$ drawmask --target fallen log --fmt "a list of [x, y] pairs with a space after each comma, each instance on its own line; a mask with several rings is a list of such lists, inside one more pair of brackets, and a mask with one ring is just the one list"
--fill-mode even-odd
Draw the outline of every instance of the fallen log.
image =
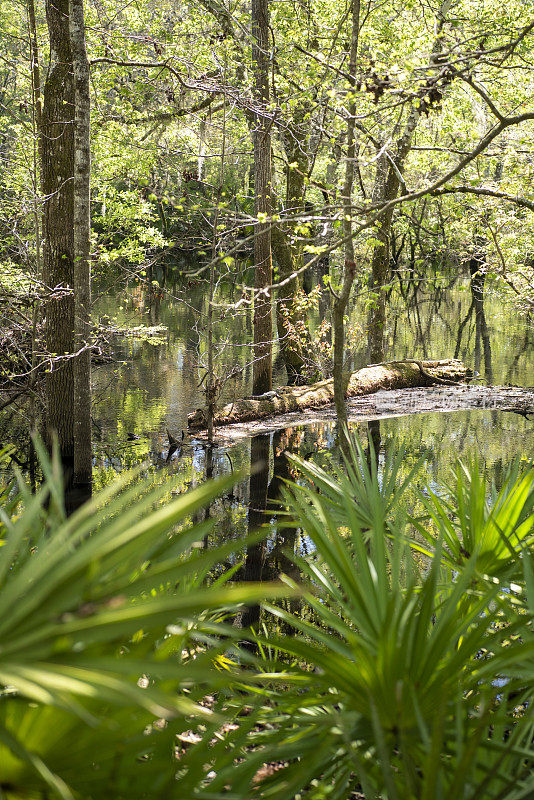
[[[473, 375], [461, 361], [454, 359], [434, 361], [424, 361], [410, 360], [385, 362], [381, 364], [369, 366], [351, 374], [347, 386], [346, 397], [351, 398], [371, 394], [380, 390], [425, 387], [436, 385], [453, 385]], [[313, 408], [319, 408], [333, 403], [334, 395], [333, 379], [327, 379], [311, 385], [296, 387], [283, 387], [276, 390], [275, 396], [264, 399], [244, 398], [224, 406], [215, 416], [214, 425], [219, 426], [262, 419], [275, 415]], [[200, 429], [206, 427], [206, 409], [200, 408], [188, 416], [188, 429]]]

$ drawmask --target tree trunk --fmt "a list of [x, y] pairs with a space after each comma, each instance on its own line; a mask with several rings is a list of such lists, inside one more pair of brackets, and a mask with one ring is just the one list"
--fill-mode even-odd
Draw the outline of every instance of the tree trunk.
[[[461, 361], [447, 360], [418, 362], [410, 360], [388, 363], [366, 367], [348, 376], [346, 392], [346, 397], [356, 397], [371, 394], [380, 390], [398, 389], [455, 383], [466, 378], [471, 374]], [[257, 420], [280, 414], [312, 408], [320, 408], [334, 402], [334, 383], [332, 378], [307, 386], [280, 389], [277, 396], [269, 399], [242, 399], [226, 405], [215, 416], [214, 425], [219, 426], [233, 423]], [[207, 427], [205, 409], [199, 409], [188, 416], [188, 428], [198, 429]]]
[[[296, 223], [286, 223], [282, 221], [272, 226], [272, 246], [278, 269], [277, 305], [276, 303], [278, 335], [290, 385], [301, 383], [305, 371], [309, 380], [318, 377], [311, 363], [311, 337], [308, 326], [307, 315], [293, 303], [301, 288], [300, 271], [303, 265], [303, 245], [292, 237], [292, 227]], [[290, 120], [284, 128], [282, 139], [287, 165], [285, 169], [286, 177], [286, 188], [285, 207], [278, 212], [282, 215], [286, 213], [292, 216], [304, 213], [304, 201], [306, 190], [306, 178], [309, 168], [309, 102], [304, 102], [297, 105]]]
[[[372, 302], [368, 326], [368, 339], [369, 361], [374, 362], [383, 361], [385, 357], [384, 338], [386, 319], [386, 300], [384, 288], [386, 284], [389, 270], [389, 246], [394, 209], [392, 205], [381, 216], [377, 224], [376, 237], [380, 243], [375, 246], [372, 259], [370, 286]], [[413, 136], [421, 114], [415, 105], [409, 113], [402, 135], [397, 142], [395, 151], [392, 155], [384, 150], [377, 162], [377, 168], [373, 198], [374, 203], [386, 203], [396, 198], [407, 158], [411, 148]], [[437, 12], [435, 30], [435, 39], [430, 56], [430, 66], [437, 65], [437, 58], [442, 48], [442, 34], [446, 16], [453, 0], [443, 0]]]
[[[383, 289], [387, 281], [389, 265], [389, 245], [393, 215], [393, 207], [389, 207], [382, 215], [377, 223], [376, 238], [380, 243], [375, 245], [372, 257], [370, 288], [372, 302], [368, 325], [369, 359], [372, 363], [384, 360], [384, 336], [386, 317], [386, 298]], [[386, 202], [395, 198], [398, 190], [399, 183], [397, 174], [391, 167], [387, 157], [384, 153], [378, 160], [373, 202]], [[403, 166], [397, 157], [397, 164], [400, 170]]]
[[74, 240], [72, 223], [74, 211], [73, 157], [74, 153], [74, 85], [69, 30], [69, 0], [46, 0], [46, 13], [50, 43], [50, 66], [44, 89], [44, 101], [42, 113], [42, 184], [44, 197], [43, 212], [43, 276], [48, 294], [45, 306], [45, 333], [47, 349], [54, 359], [46, 381], [46, 426], [48, 438], [56, 431], [62, 459], [65, 465], [72, 468], [74, 452], [74, 384], [72, 354], [74, 350]]
[[75, 95], [74, 190], [74, 281], [75, 303], [75, 346], [77, 352], [82, 351], [74, 360], [74, 484], [90, 487], [92, 482], [91, 411], [91, 352], [89, 348], [91, 312], [90, 218], [90, 111], [89, 66], [86, 50], [83, 0], [70, 0], [70, 34], [74, 73]]
[[347, 414], [345, 398], [344, 358], [345, 338], [344, 318], [356, 272], [356, 268], [352, 235], [352, 196], [355, 168], [356, 147], [355, 138], [355, 120], [356, 112], [355, 93], [360, 17], [360, 0], [353, 0], [352, 9], [352, 30], [349, 69], [349, 96], [347, 132], [347, 151], [342, 203], [343, 201], [343, 236], [348, 239], [345, 244], [343, 280], [340, 293], [334, 297], [333, 312], [333, 334], [334, 338], [333, 357], [333, 371], [334, 399], [338, 423], [342, 442], [345, 440], [344, 431], [347, 424]]
[[271, 147], [270, 122], [267, 116], [269, 101], [269, 15], [268, 0], [252, 0], [252, 21], [253, 31], [252, 54], [254, 69], [254, 89], [256, 113], [253, 135], [254, 143], [254, 178], [256, 222], [254, 244], [255, 273], [254, 340], [253, 394], [259, 394], [270, 390], [272, 386], [272, 320], [271, 301], [272, 265], [270, 223], [265, 221], [270, 214], [271, 176]]

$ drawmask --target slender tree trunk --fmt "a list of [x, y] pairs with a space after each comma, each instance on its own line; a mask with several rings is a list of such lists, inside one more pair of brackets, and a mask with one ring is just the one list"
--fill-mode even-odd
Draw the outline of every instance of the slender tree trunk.
[[[42, 112], [41, 81], [39, 63], [39, 54], [34, 4], [33, 0], [28, 0], [27, 12], [31, 59], [31, 74], [32, 98], [33, 172], [32, 176], [33, 188], [33, 206], [36, 274], [42, 278], [42, 254], [40, 209], [39, 208], [42, 192], [41, 167], [42, 163]], [[34, 300], [32, 314], [31, 366], [32, 372], [31, 387], [37, 378], [37, 374], [34, 370], [37, 362], [36, 344], [37, 340], [37, 327], [40, 320], [40, 305]], [[35, 474], [34, 463], [35, 455], [32, 441], [30, 439], [30, 481], [32, 489], [35, 493]], [[35, 398], [33, 393], [30, 398], [30, 427], [32, 434], [35, 429], [37, 416]]]
[[197, 162], [197, 178], [198, 182], [202, 182], [204, 179], [204, 167], [206, 155], [206, 129], [207, 123], [205, 118], [200, 120], [199, 127], [199, 140]]
[[33, 165], [32, 181], [33, 185], [33, 206], [36, 272], [41, 278], [42, 274], [41, 243], [41, 226], [39, 216], [39, 208], [41, 181], [42, 145], [41, 130], [42, 118], [40, 88], [40, 79], [34, 9], [33, 4], [30, 0], [28, 10], [31, 49], [32, 71], [32, 94], [33, 98], [32, 107]]
[[255, 102], [257, 110], [253, 132], [254, 146], [254, 168], [255, 214], [259, 221], [256, 223], [254, 245], [255, 271], [254, 344], [253, 394], [260, 394], [272, 389], [272, 314], [271, 305], [272, 265], [270, 223], [262, 221], [270, 215], [271, 175], [271, 145], [270, 122], [266, 115], [268, 111], [269, 101], [269, 58], [268, 54], [269, 42], [269, 13], [268, 0], [252, 0], [252, 17], [253, 37], [252, 56], [255, 76], [254, 85]]
[[345, 397], [346, 383], [344, 372], [344, 361], [345, 333], [344, 318], [356, 272], [354, 245], [352, 237], [352, 197], [355, 169], [356, 146], [355, 133], [355, 121], [356, 111], [355, 92], [360, 21], [360, 0], [353, 0], [352, 11], [352, 30], [349, 69], [349, 95], [347, 133], [347, 152], [342, 202], [343, 202], [343, 235], [348, 238], [345, 244], [343, 282], [339, 294], [335, 296], [333, 307], [333, 333], [334, 337], [333, 364], [334, 399], [338, 424], [341, 432], [341, 441], [344, 441], [344, 430], [347, 423], [347, 413]]
[[42, 113], [41, 98], [41, 74], [39, 70], [39, 48], [37, 44], [37, 27], [35, 23], [35, 6], [33, 0], [28, 0], [28, 25], [30, 36], [31, 65], [33, 100], [35, 111], [35, 118], [38, 131], [41, 127], [41, 117]]
[[51, 366], [46, 382], [46, 426], [48, 439], [55, 430], [64, 466], [72, 470], [74, 453], [74, 383], [72, 354], [74, 350], [74, 237], [73, 233], [74, 197], [73, 167], [74, 151], [74, 86], [69, 29], [69, 0], [46, 0], [46, 13], [50, 44], [50, 65], [45, 85], [42, 115], [42, 185], [44, 198], [43, 211], [43, 275], [47, 290], [45, 309], [45, 333], [47, 350], [52, 355]]
[[[384, 337], [386, 320], [386, 298], [384, 288], [387, 282], [389, 267], [389, 246], [394, 210], [393, 206], [382, 214], [377, 224], [376, 237], [380, 243], [375, 246], [372, 259], [370, 286], [372, 301], [368, 327], [368, 346], [370, 363], [377, 363], [383, 361], [385, 357]], [[386, 203], [397, 196], [407, 158], [411, 148], [413, 136], [421, 115], [417, 107], [413, 107], [408, 116], [402, 135], [398, 140], [393, 155], [383, 152], [378, 160], [373, 199], [375, 203], [381, 202]], [[452, 0], [444, 0], [437, 11], [434, 42], [430, 56], [430, 66], [437, 65], [437, 57], [442, 49], [442, 37], [445, 17], [452, 4]]]
[[[368, 335], [369, 363], [377, 363], [384, 360], [384, 334], [386, 318], [386, 298], [383, 288], [387, 281], [389, 265], [389, 244], [394, 207], [390, 207], [380, 218], [377, 224], [376, 237], [380, 244], [375, 245], [372, 258], [370, 287], [372, 304], [369, 318]], [[375, 187], [373, 202], [387, 202], [396, 196], [399, 184], [397, 175], [390, 165], [387, 157], [384, 153], [378, 160]]]
[[212, 249], [210, 265], [207, 322], [207, 362], [206, 395], [207, 424], [208, 438], [211, 447], [213, 441], [213, 420], [216, 412], [217, 398], [217, 381], [214, 366], [213, 321], [215, 282], [215, 268], [219, 241], [218, 236], [218, 227], [222, 186], [223, 186], [226, 155], [226, 103], [223, 97], [223, 117], [222, 136], [221, 159], [219, 177], [219, 186], [217, 190], [215, 208], [212, 218]]
[[216, 410], [216, 388], [214, 370], [213, 347], [213, 310], [214, 288], [214, 261], [216, 250], [216, 243], [215, 239], [216, 235], [217, 213], [213, 216], [215, 220], [213, 237], [214, 237], [209, 277], [209, 287], [207, 317], [207, 362], [206, 395], [207, 427], [209, 447], [213, 445], [213, 421]]
[[89, 348], [91, 329], [90, 200], [90, 111], [89, 66], [85, 44], [85, 32], [83, 0], [70, 0], [70, 32], [74, 74], [75, 98], [74, 185], [74, 282], [75, 304], [75, 348], [78, 353], [74, 361], [74, 484], [90, 486], [92, 482], [91, 411], [91, 352]]

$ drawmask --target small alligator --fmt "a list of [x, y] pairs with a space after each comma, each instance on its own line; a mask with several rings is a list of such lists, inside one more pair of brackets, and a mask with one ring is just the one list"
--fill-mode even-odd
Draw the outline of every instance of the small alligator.
[[256, 400], [260, 401], [265, 400], [271, 400], [276, 397], [280, 397], [280, 393], [276, 390], [272, 390], [259, 395], [254, 395], [243, 398], [245, 400]]
[[[199, 428], [207, 426], [207, 417], [205, 408], [198, 408], [193, 413], [188, 416], [188, 428]], [[253, 395], [236, 400], [237, 403], [242, 400], [246, 401], [247, 400], [266, 401], [282, 397], [282, 390], [273, 390], [257, 395]]]

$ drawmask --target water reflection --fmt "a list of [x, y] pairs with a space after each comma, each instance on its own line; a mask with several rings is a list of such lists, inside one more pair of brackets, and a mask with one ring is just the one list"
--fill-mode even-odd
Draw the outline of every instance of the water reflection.
[[[168, 328], [168, 342], [161, 343], [115, 340], [113, 346], [118, 363], [104, 364], [94, 371], [94, 415], [99, 433], [108, 441], [124, 441], [129, 433], [149, 437], [162, 435], [167, 427], [177, 438], [186, 427], [188, 414], [203, 403], [202, 371], [198, 367], [203, 350], [202, 315], [205, 305], [205, 293], [201, 284], [188, 289], [179, 302], [134, 289], [116, 297], [101, 297], [97, 312], [117, 316], [117, 324], [139, 324], [140, 318], [150, 324], [165, 324]], [[438, 358], [454, 356], [461, 359], [488, 383], [526, 385], [534, 384], [534, 367], [529, 353], [532, 343], [532, 330], [527, 321], [503, 306], [484, 285], [466, 279], [451, 286], [435, 286], [431, 290], [420, 282], [402, 283], [404, 295], [392, 293], [386, 336], [387, 358]], [[228, 402], [250, 393], [251, 371], [248, 365], [250, 335], [246, 332], [252, 321], [248, 312], [245, 317], [227, 317], [215, 335], [228, 342], [217, 369], [222, 374], [238, 366], [242, 371], [225, 385], [220, 403]], [[351, 367], [358, 368], [366, 364], [366, 341], [363, 333], [360, 342], [356, 342], [349, 360]], [[362, 300], [356, 297], [350, 316], [354, 329], [366, 318]], [[311, 312], [311, 324], [315, 327], [328, 316], [327, 298], [322, 296], [320, 313]], [[275, 385], [286, 382], [282, 360], [275, 358]], [[222, 300], [229, 299], [235, 287], [222, 287]]]
[[[232, 468], [248, 470], [252, 464], [263, 462], [265, 468], [235, 490], [223, 503], [214, 504], [210, 513], [218, 518], [219, 535], [242, 535], [269, 512], [289, 467], [284, 451], [320, 458], [335, 447], [335, 429], [327, 423], [287, 429], [274, 435], [237, 443], [229, 449], [219, 447], [207, 452], [203, 443], [185, 433], [188, 413], [204, 401], [197, 364], [201, 341], [197, 313], [206, 301], [201, 285], [190, 289], [186, 302], [176, 302], [136, 289], [122, 296], [101, 299], [101, 313], [116, 313], [118, 324], [139, 324], [140, 316], [152, 324], [165, 324], [168, 328], [167, 342], [156, 342], [116, 339], [114, 345], [117, 361], [94, 369], [95, 490], [109, 482], [118, 473], [142, 462], [179, 477], [183, 489]], [[417, 282], [403, 284], [404, 298], [392, 295], [387, 339], [389, 358], [457, 356], [481, 373], [486, 381], [527, 385], [534, 383], [529, 349], [533, 333], [527, 321], [502, 308], [484, 284], [473, 280], [447, 287], [437, 286], [430, 292]], [[490, 469], [500, 464], [501, 472], [513, 456], [533, 457], [532, 424], [516, 415], [499, 412], [472, 411], [468, 412], [421, 414], [379, 422], [375, 420], [354, 426], [364, 444], [371, 441], [377, 454], [387, 447], [405, 446], [408, 459], [426, 456], [425, 474], [431, 482], [446, 481], [451, 460], [476, 453]], [[297, 544], [297, 533], [281, 529], [266, 551], [259, 548], [248, 553], [244, 568], [249, 576], [274, 575], [289, 568], [283, 553]], [[222, 402], [250, 392], [250, 371], [246, 369], [248, 335], [241, 321], [228, 318], [225, 334], [230, 343], [227, 368], [236, 360], [245, 367], [233, 383], [226, 386]], [[366, 341], [352, 353], [355, 367], [365, 364]], [[353, 320], [362, 319], [358, 299], [352, 311]], [[277, 381], [285, 379], [279, 367]], [[499, 470], [495, 467], [495, 480], [499, 483]]]
[[[252, 437], [250, 453], [250, 469], [251, 473], [248, 508], [248, 533], [251, 534], [266, 523], [267, 498], [269, 483], [269, 460], [271, 444], [269, 435]], [[247, 545], [242, 578], [246, 581], [257, 582], [268, 578], [265, 574], [266, 541], [262, 539]], [[260, 605], [247, 606], [241, 615], [241, 623], [243, 628], [257, 627], [260, 619]], [[253, 649], [252, 643], [244, 643], [249, 649]]]
[[[235, 469], [248, 469], [252, 463], [263, 461], [270, 474], [256, 473], [250, 486], [244, 482], [223, 504], [215, 504], [210, 513], [220, 517], [220, 531], [226, 526], [231, 535], [239, 535], [257, 523], [254, 509], [269, 510], [289, 467], [283, 452], [292, 451], [319, 458], [335, 446], [335, 432], [330, 424], [316, 424], [277, 433], [272, 442], [268, 437], [238, 443], [229, 450], [215, 448], [209, 454], [201, 442], [186, 434], [187, 414], [203, 403], [199, 358], [203, 347], [202, 314], [206, 307], [206, 293], [201, 283], [184, 286], [172, 285], [169, 275], [168, 289], [181, 300], [177, 302], [159, 292], [143, 292], [138, 286], [99, 299], [95, 316], [107, 314], [119, 325], [167, 325], [168, 333], [164, 340], [149, 341], [115, 338], [112, 343], [115, 360], [94, 369], [93, 431], [95, 456], [94, 481], [95, 490], [111, 481], [116, 474], [143, 462], [160, 471], [178, 476], [183, 489], [230, 469], [229, 456]], [[454, 277], [432, 287], [417, 281], [401, 283], [401, 293], [391, 293], [387, 337], [387, 358], [459, 357], [488, 382], [528, 386], [534, 383], [534, 369], [531, 356], [533, 333], [531, 325], [493, 297], [487, 279], [476, 278], [461, 280]], [[445, 480], [452, 459], [475, 451], [492, 470], [499, 463], [501, 471], [514, 455], [532, 457], [532, 423], [512, 413], [474, 411], [417, 415], [356, 426], [363, 441], [371, 440], [376, 451], [403, 444], [410, 456], [423, 453], [427, 456], [427, 476], [432, 480]], [[224, 387], [221, 403], [250, 393], [251, 371], [248, 365], [251, 318], [249, 313], [243, 318], [226, 317], [216, 332], [229, 343], [217, 368], [222, 371], [241, 364], [242, 372]], [[13, 407], [0, 416], [2, 442], [16, 444], [15, 457], [33, 470], [26, 421]], [[297, 534], [280, 530], [280, 540], [270, 544], [280, 571], [284, 563], [283, 552], [298, 539]], [[265, 569], [268, 553], [251, 553], [246, 568], [254, 575]], [[365, 365], [366, 339], [365, 335], [351, 353], [354, 369]], [[350, 314], [354, 327], [365, 318], [364, 299], [356, 298]], [[314, 326], [328, 315], [328, 294], [322, 293], [320, 314], [310, 314]], [[235, 285], [221, 288], [222, 300], [235, 298]], [[286, 379], [278, 359], [275, 380], [279, 385]], [[249, 494], [255, 498], [251, 513], [246, 512]], [[167, 432], [179, 443], [176, 447]], [[497, 466], [494, 479], [499, 482]]]
[[382, 438], [381, 435], [381, 420], [372, 420], [367, 423], [368, 457], [367, 455], [369, 468], [371, 468], [371, 461], [373, 457], [375, 458], [380, 454]]

